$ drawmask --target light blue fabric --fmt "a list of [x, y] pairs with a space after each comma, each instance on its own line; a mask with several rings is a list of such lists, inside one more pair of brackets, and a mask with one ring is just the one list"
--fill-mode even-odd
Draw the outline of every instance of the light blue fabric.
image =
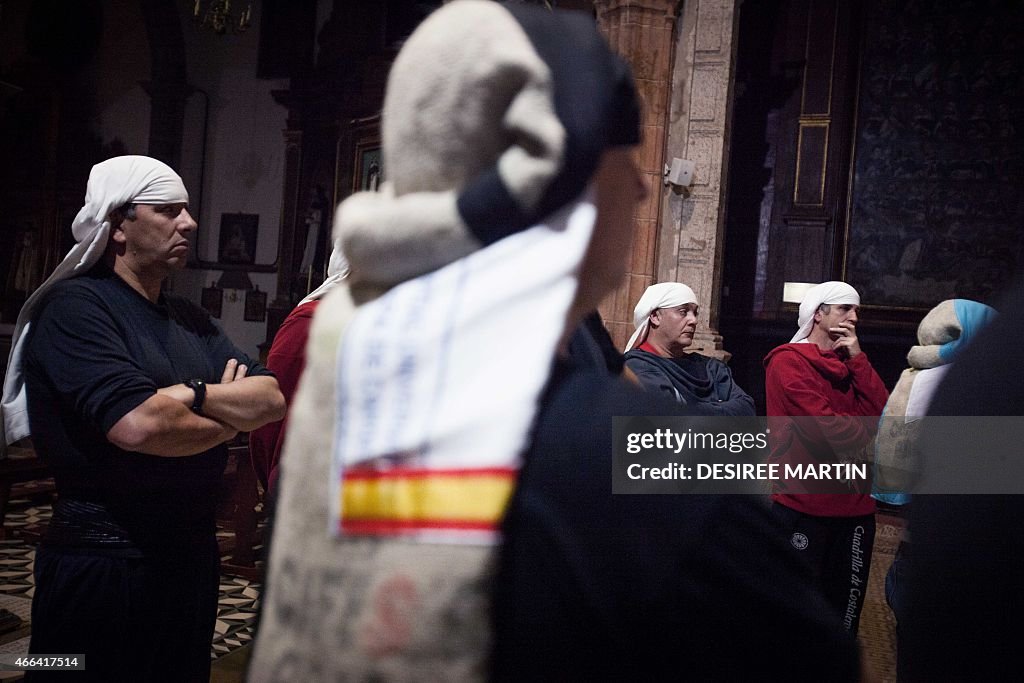
[[[938, 352], [939, 357], [943, 365], [953, 362], [976, 334], [996, 317], [997, 313], [994, 309], [984, 304], [971, 300], [953, 299], [954, 313], [960, 326], [960, 333], [957, 338], [940, 346]], [[911, 499], [911, 495], [903, 492], [895, 491], [882, 491], [876, 485], [870, 495], [876, 500], [893, 505], [906, 505]], [[876, 461], [875, 467], [876, 476], [878, 466]], [[883, 425], [880, 419], [879, 428]], [[876, 460], [877, 458], [877, 443], [876, 445]]]
[[870, 496], [876, 500], [894, 506], [902, 506], [911, 501], [911, 494], [900, 492], [887, 492], [873, 491]]
[[940, 346], [939, 351], [940, 358], [946, 363], [952, 362], [975, 334], [995, 318], [996, 312], [993, 308], [975, 301], [960, 299], [954, 299], [954, 310], [961, 327], [961, 332], [958, 338]]

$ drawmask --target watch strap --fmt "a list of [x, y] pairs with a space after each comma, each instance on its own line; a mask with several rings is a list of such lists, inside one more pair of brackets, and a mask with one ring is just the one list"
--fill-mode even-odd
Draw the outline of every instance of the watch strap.
[[199, 415], [203, 415], [203, 408], [206, 396], [206, 384], [203, 380], [197, 379], [190, 379], [183, 383], [194, 391], [194, 399], [190, 410]]

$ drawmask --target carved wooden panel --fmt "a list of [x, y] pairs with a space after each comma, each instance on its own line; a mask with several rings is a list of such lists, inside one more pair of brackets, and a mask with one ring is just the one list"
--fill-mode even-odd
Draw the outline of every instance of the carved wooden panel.
[[1024, 7], [1019, 3], [947, 0], [923, 3], [872, 0], [868, 7], [860, 92], [852, 202], [844, 261], [846, 278], [861, 291], [864, 302], [889, 307], [929, 308], [942, 299], [956, 297], [986, 300], [1008, 284], [1019, 264], [1024, 243], [1024, 204], [1021, 193], [1024, 175]]
[[785, 281], [817, 282], [839, 277], [837, 252], [846, 210], [856, 73], [857, 38], [860, 27], [859, 5], [838, 0], [780, 0], [772, 56], [772, 72], [777, 80], [771, 97], [782, 104], [768, 115], [774, 124], [767, 154], [773, 156], [772, 181], [765, 189], [775, 195], [762, 203], [762, 212], [770, 214], [766, 239], [759, 238], [753, 309], [771, 317], [792, 315], [781, 301]]
[[806, 121], [799, 124], [797, 148], [797, 163], [792, 204], [817, 207], [822, 207], [824, 203], [824, 192], [828, 146], [829, 121]]

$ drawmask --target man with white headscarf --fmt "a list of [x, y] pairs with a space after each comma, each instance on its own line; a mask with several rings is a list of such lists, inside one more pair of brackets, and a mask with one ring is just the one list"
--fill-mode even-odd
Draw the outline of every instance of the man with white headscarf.
[[215, 507], [230, 438], [283, 415], [284, 402], [273, 375], [238, 350], [200, 307], [160, 290], [166, 277], [185, 266], [190, 239], [198, 227], [187, 210], [188, 195], [179, 176], [162, 162], [143, 156], [123, 156], [96, 164], [90, 174], [85, 204], [72, 225], [77, 245], [26, 304], [19, 321], [4, 394], [4, 416], [8, 441], [31, 434], [38, 455], [53, 468], [59, 497], [36, 557], [30, 653], [84, 653], [88, 661], [83, 680], [208, 680], [219, 580], [219, 557], [215, 532]]
[[727, 365], [720, 360], [686, 351], [692, 344], [697, 322], [698, 308], [696, 296], [691, 288], [681, 283], [670, 282], [656, 284], [647, 288], [634, 309], [635, 331], [628, 343], [625, 358], [626, 365], [649, 391], [664, 392], [679, 404], [688, 405], [695, 414], [730, 416], [753, 416], [755, 412], [754, 401], [735, 382]]
[[[289, 417], [263, 615], [249, 673], [249, 681], [660, 679], [678, 673], [681, 660], [694, 678], [751, 678], [758, 667], [793, 680], [853, 680], [857, 671], [855, 648], [838, 627], [814, 616], [826, 607], [778, 539], [768, 510], [743, 497], [612, 496], [612, 415], [667, 414], [674, 406], [611, 375], [599, 360], [573, 358], [567, 349], [571, 329], [624, 279], [632, 212], [646, 190], [634, 156], [639, 139], [639, 110], [629, 68], [611, 52], [589, 15], [480, 0], [453, 0], [426, 19], [403, 45], [389, 76], [382, 118], [383, 182], [379, 192], [356, 193], [340, 206], [335, 224], [353, 273], [321, 302], [310, 331], [306, 367]], [[749, 580], [751, 556], [770, 583]]]
[[[857, 290], [845, 283], [831, 280], [808, 289], [799, 307], [798, 330], [790, 342], [773, 349], [765, 358], [767, 416], [772, 417], [808, 417], [816, 420], [785, 420], [775, 422], [768, 434], [772, 458], [793, 463], [836, 461], [842, 454], [859, 452], [873, 444], [875, 420], [849, 419], [880, 416], [888, 398], [887, 389], [861, 349], [856, 330], [860, 300]], [[802, 555], [810, 564], [827, 600], [841, 616], [844, 627], [855, 637], [866, 591], [875, 529], [875, 503], [868, 493], [796, 493], [779, 490], [772, 494], [774, 513], [786, 528], [793, 552]]]

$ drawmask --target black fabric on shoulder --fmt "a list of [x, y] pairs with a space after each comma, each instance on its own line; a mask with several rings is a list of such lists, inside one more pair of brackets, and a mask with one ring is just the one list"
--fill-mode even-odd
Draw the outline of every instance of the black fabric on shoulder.
[[617, 376], [621, 375], [624, 368], [624, 362], [622, 354], [616, 348], [598, 312], [595, 311], [584, 318], [583, 322], [577, 327], [569, 341], [569, 356], [580, 361], [577, 365], [587, 364], [595, 368], [604, 368], [612, 375]]
[[537, 53], [551, 71], [554, 85], [554, 110], [566, 132], [563, 166], [533, 210], [524, 210], [509, 194], [496, 170], [491, 169], [465, 187], [457, 200], [458, 213], [476, 237], [486, 245], [531, 226], [577, 199], [583, 192], [598, 166], [604, 151], [610, 147], [639, 145], [640, 112], [630, 68], [612, 52], [598, 31], [593, 18], [583, 12], [545, 9], [518, 4], [504, 4], [505, 8], [522, 27]]
[[694, 412], [705, 415], [734, 416], [752, 416], [756, 413], [753, 399], [735, 383], [730, 369], [722, 361], [695, 353], [689, 353], [677, 358], [664, 358], [642, 349], [634, 349], [625, 354], [625, 363], [648, 390], [666, 394], [691, 406]]
[[489, 169], [479, 176], [460, 193], [456, 201], [456, 207], [460, 215], [475, 237], [485, 246], [492, 244], [513, 233], [533, 225], [532, 215], [522, 210], [519, 205], [511, 196], [496, 169]]
[[[1019, 618], [1024, 609], [1024, 598], [1018, 586], [1024, 571], [1024, 539], [1019, 528], [1024, 515], [1024, 495], [915, 495], [911, 506], [910, 529], [912, 542], [906, 558], [906, 606], [899, 625], [900, 674], [908, 683], [965, 680], [1003, 680], [1019, 661]], [[958, 356], [929, 405], [928, 415], [949, 417], [929, 427], [929, 418], [922, 423], [932, 431], [926, 438], [940, 450], [923, 449], [926, 473], [933, 462], [940, 468], [947, 458], [971, 459], [972, 452], [941, 452], [944, 443], [962, 443], [962, 438], [945, 439], [942, 432], [963, 429], [963, 423], [952, 419], [959, 416], [1024, 416], [1024, 374], [1018, 361], [1024, 322], [1019, 313], [1024, 307], [1024, 283], [1019, 283], [1008, 297], [994, 307], [1001, 313]], [[987, 457], [1021, 458], [1019, 446], [1002, 453], [986, 452]]]
[[650, 495], [611, 495], [611, 417], [617, 415], [662, 415], [678, 413], [678, 407], [597, 371], [573, 370], [562, 365], [546, 396], [531, 447], [506, 516], [493, 602], [495, 645], [491, 674], [494, 680], [669, 680], [732, 680], [851, 681], [858, 677], [857, 649], [812, 586], [807, 567], [790, 551], [764, 500], [738, 496]]

